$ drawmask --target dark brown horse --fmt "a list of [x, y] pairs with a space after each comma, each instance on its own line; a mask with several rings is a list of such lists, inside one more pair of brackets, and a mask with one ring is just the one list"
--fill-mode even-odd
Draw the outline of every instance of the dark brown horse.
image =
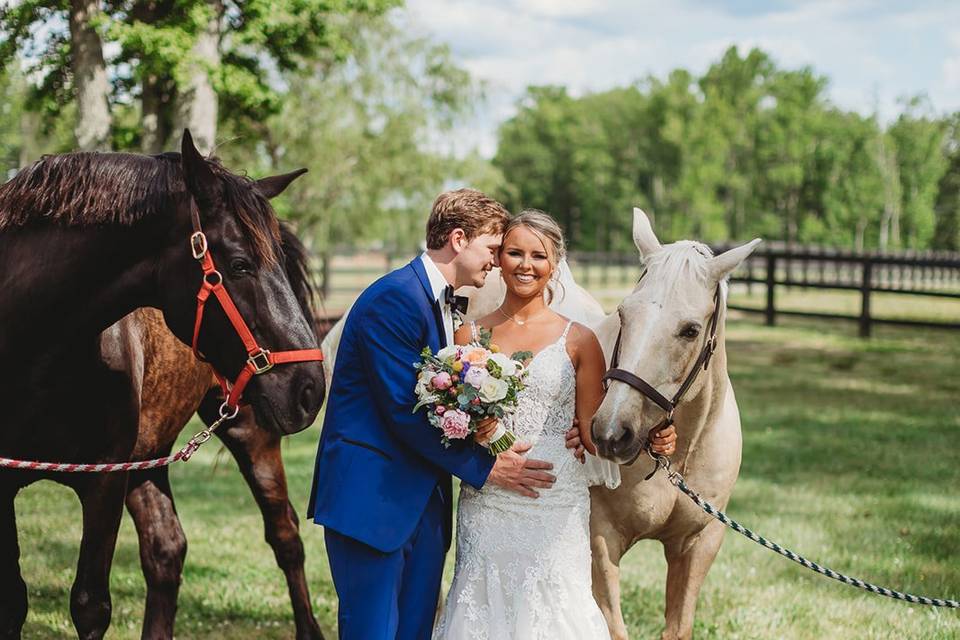
[[[25, 169], [0, 188], [0, 404], [5, 409], [0, 435], [0, 456], [19, 459], [73, 462], [113, 462], [131, 459], [138, 438], [140, 409], [135, 375], [100, 357], [100, 334], [137, 307], [160, 308], [166, 323], [181, 342], [192, 342], [201, 269], [191, 252], [190, 236], [202, 224], [212, 256], [239, 311], [259, 343], [272, 350], [316, 349], [316, 337], [302, 312], [281, 265], [278, 223], [263, 191], [276, 183], [272, 180], [259, 184], [202, 158], [185, 131], [181, 154], [154, 156], [82, 153], [47, 157]], [[109, 573], [127, 486], [125, 473], [70, 474], [0, 469], [0, 638], [18, 638], [27, 613], [27, 588], [20, 572], [14, 501], [19, 488], [48, 477], [73, 488], [82, 505], [83, 529], [77, 572], [70, 599], [72, 617], [80, 639], [102, 638], [111, 620]], [[322, 382], [320, 362], [281, 365], [253, 378], [246, 395], [261, 426], [279, 433], [293, 433], [312, 423], [320, 408]], [[198, 346], [217, 370], [233, 380], [246, 364], [247, 351], [220, 305], [211, 302], [203, 320]]]
[[[218, 417], [222, 396], [209, 366], [194, 359], [188, 348], [177, 340], [164, 325], [161, 315], [155, 309], [139, 309], [108, 329], [101, 339], [105, 359], [128, 359], [127, 367], [139, 375], [138, 387], [141, 400], [140, 429], [134, 453], [135, 459], [146, 459], [169, 455], [175, 440], [197, 408], [208, 426]], [[262, 513], [266, 538], [287, 581], [298, 639], [323, 639], [314, 617], [304, 570], [304, 552], [295, 511], [289, 501], [278, 433], [259, 428], [250, 408], [243, 408], [235, 420], [226, 422], [215, 432], [234, 457]], [[147, 598], [142, 629], [142, 638], [172, 638], [179, 586], [188, 545], [175, 508], [167, 467], [130, 473], [126, 504], [138, 532], [141, 562], [147, 586]], [[315, 294], [308, 273], [306, 252], [288, 225], [281, 225], [281, 241], [288, 279], [307, 318], [317, 317], [312, 304]]]

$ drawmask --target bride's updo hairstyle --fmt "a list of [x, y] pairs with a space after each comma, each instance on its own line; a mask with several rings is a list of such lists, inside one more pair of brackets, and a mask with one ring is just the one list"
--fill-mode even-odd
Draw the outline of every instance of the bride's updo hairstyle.
[[507, 222], [503, 231], [504, 241], [513, 229], [522, 226], [527, 228], [542, 241], [552, 268], [551, 278], [547, 285], [547, 304], [552, 303], [557, 289], [562, 289], [562, 285], [559, 280], [559, 263], [566, 258], [566, 247], [562, 230], [558, 223], [548, 214], [541, 210], [533, 208], [529, 208], [522, 211]]

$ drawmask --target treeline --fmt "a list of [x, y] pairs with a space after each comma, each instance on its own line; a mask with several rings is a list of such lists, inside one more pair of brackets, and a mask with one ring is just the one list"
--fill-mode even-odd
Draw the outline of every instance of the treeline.
[[560, 218], [573, 247], [588, 250], [621, 250], [630, 248], [630, 207], [640, 205], [654, 218], [656, 230], [665, 238], [697, 237], [715, 241], [754, 237], [866, 249], [957, 249], [960, 235], [960, 114], [939, 117], [923, 97], [904, 101], [899, 116], [890, 123], [835, 107], [826, 97], [827, 79], [809, 68], [781, 70], [767, 54], [755, 49], [743, 56], [732, 47], [699, 78], [684, 70], [675, 70], [665, 79], [649, 78], [628, 87], [573, 98], [563, 87], [529, 87], [516, 115], [501, 126], [494, 164], [508, 181], [500, 194], [512, 207], [537, 206]]
[[941, 116], [921, 97], [903, 103], [900, 115], [890, 122], [835, 108], [826, 97], [827, 80], [810, 69], [780, 70], [768, 55], [755, 49], [743, 56], [733, 47], [699, 78], [684, 70], [601, 93], [574, 98], [563, 87], [530, 87], [515, 116], [501, 126], [494, 160], [455, 154], [457, 129], [482, 99], [482, 87], [455, 61], [448, 48], [419, 34], [396, 0], [283, 0], [269, 4], [219, 0], [48, 3], [44, 0], [23, 0], [0, 7], [0, 180], [45, 153], [85, 148], [155, 152], [176, 148], [181, 128], [189, 126], [202, 147], [257, 176], [305, 166], [311, 170], [276, 204], [282, 216], [297, 220], [300, 234], [317, 251], [346, 246], [371, 246], [405, 254], [418, 249], [431, 199], [443, 188], [465, 184], [495, 193], [514, 210], [530, 206], [548, 210], [562, 221], [574, 249], [630, 250], [630, 208], [644, 206], [663, 238], [695, 237], [716, 241], [754, 237], [859, 248], [958, 249], [960, 230], [960, 114]]

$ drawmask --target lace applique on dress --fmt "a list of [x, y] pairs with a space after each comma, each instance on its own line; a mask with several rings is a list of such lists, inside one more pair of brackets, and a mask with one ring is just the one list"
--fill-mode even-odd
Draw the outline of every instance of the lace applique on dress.
[[575, 417], [576, 375], [565, 346], [571, 322], [558, 340], [538, 353], [529, 364], [525, 390], [521, 392], [511, 428], [519, 441], [532, 443], [528, 456], [553, 463], [557, 482], [534, 499], [490, 485], [479, 491], [461, 484], [457, 523], [456, 570], [443, 615], [434, 632], [434, 639], [465, 640], [588, 640], [609, 638], [607, 626], [591, 591], [591, 555], [589, 537], [590, 500], [586, 472], [565, 446], [565, 435]]

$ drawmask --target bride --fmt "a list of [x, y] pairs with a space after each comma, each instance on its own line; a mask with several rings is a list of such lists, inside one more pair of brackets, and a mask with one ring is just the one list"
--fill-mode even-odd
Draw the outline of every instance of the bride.
[[[487, 485], [478, 491], [463, 483], [459, 499], [455, 574], [442, 616], [433, 634], [434, 640], [448, 639], [519, 640], [584, 640], [609, 638], [608, 627], [592, 595], [589, 533], [590, 499], [586, 472], [565, 447], [565, 433], [576, 418], [579, 422], [582, 445], [595, 455], [589, 424], [603, 397], [604, 356], [597, 338], [588, 327], [569, 321], [547, 307], [556, 292], [557, 266], [565, 252], [562, 233], [556, 222], [544, 212], [530, 209], [513, 218], [506, 226], [498, 260], [507, 291], [501, 307], [474, 323], [465, 324], [454, 334], [457, 345], [474, 341], [481, 328], [492, 332], [494, 341], [506, 355], [519, 351], [534, 352], [518, 407], [509, 426], [520, 442], [533, 445], [528, 455], [553, 463], [556, 482], [550, 489], [524, 496]], [[669, 455], [675, 446], [676, 434], [672, 426], [653, 437], [654, 450]]]

